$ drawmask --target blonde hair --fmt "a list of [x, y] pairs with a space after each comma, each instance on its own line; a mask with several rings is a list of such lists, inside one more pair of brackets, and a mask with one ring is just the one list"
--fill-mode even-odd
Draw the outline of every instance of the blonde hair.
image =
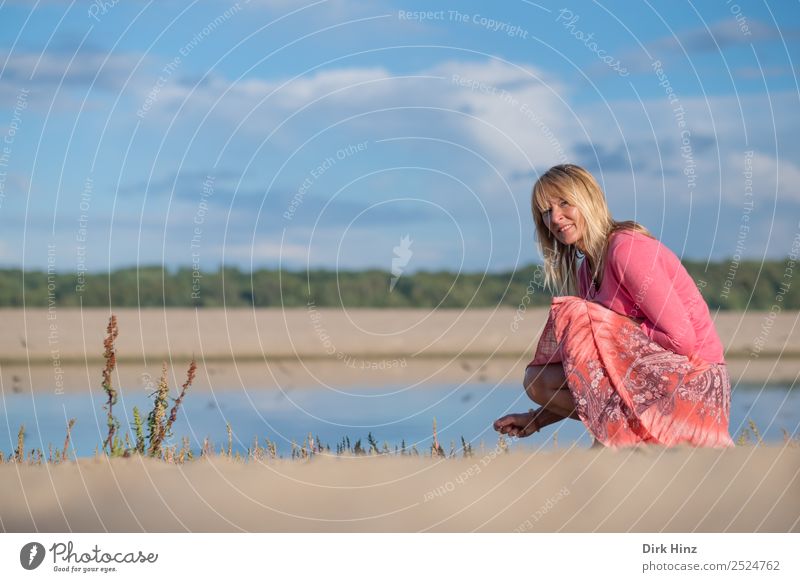
[[[552, 167], [537, 180], [533, 188], [531, 206], [538, 242], [544, 261], [545, 285], [551, 288], [554, 295], [578, 295], [579, 287], [577, 276], [577, 259], [585, 255], [590, 276], [600, 288], [610, 234], [618, 230], [633, 230], [654, 238], [646, 228], [633, 221], [616, 222], [610, 214], [604, 193], [595, 179], [588, 171], [574, 164], [565, 164]], [[545, 224], [542, 213], [550, 207], [550, 198], [560, 198], [579, 210], [583, 223], [582, 242], [585, 250], [584, 254], [574, 245], [563, 245], [553, 234]]]

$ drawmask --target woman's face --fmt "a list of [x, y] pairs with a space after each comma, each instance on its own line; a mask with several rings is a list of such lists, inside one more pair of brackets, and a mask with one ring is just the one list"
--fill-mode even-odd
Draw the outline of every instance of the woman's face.
[[583, 218], [578, 208], [571, 205], [561, 198], [554, 197], [549, 199], [550, 205], [542, 213], [542, 218], [544, 223], [551, 232], [562, 244], [569, 245], [576, 245], [581, 250], [583, 250], [582, 241], [584, 225]]

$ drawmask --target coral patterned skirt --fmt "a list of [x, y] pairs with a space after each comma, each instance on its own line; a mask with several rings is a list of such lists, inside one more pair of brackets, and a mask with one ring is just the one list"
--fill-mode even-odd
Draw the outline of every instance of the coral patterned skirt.
[[717, 447], [734, 446], [728, 430], [731, 387], [726, 365], [707, 362], [696, 356], [686, 357], [665, 349], [650, 339], [634, 321], [599, 304], [572, 296], [553, 297], [549, 317], [530, 365], [542, 365], [561, 362], [580, 418], [597, 441], [612, 448], [632, 446], [644, 443], [669, 446], [682, 445]]

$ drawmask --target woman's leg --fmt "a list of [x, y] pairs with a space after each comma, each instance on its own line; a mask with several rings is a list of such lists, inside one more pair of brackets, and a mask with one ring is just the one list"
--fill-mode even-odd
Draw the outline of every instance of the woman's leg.
[[531, 399], [544, 408], [565, 418], [578, 419], [574, 400], [568, 388], [562, 363], [555, 363], [541, 366], [531, 366], [526, 369], [524, 384], [526, 392]]
[[559, 413], [551, 411], [544, 407], [539, 407], [538, 409], [534, 410], [532, 414], [535, 420], [537, 428], [541, 429], [552, 424], [562, 421], [567, 417]]
[[509, 414], [495, 421], [494, 428], [502, 434], [511, 434], [515, 436], [525, 437], [547, 426], [568, 418], [579, 419], [572, 396], [567, 386], [566, 379], [562, 365], [560, 363], [541, 366], [531, 366], [526, 369], [524, 384], [526, 392], [531, 399], [542, 406], [527, 413]]

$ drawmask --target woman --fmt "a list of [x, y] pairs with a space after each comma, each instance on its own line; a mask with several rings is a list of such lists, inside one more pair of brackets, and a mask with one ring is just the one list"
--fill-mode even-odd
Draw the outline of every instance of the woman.
[[551, 167], [535, 184], [532, 195], [532, 209], [540, 248], [544, 257], [545, 283], [555, 290], [550, 313], [532, 362], [526, 368], [524, 384], [527, 395], [541, 407], [525, 413], [507, 415], [494, 422], [495, 431], [522, 438], [565, 418], [580, 419], [598, 443], [612, 448], [648, 443], [671, 446], [683, 444], [718, 447], [733, 446], [729, 431], [730, 383], [722, 347], [707, 306], [698, 289], [678, 258], [640, 225], [632, 221], [618, 222], [612, 219], [603, 192], [591, 174], [574, 164]]

